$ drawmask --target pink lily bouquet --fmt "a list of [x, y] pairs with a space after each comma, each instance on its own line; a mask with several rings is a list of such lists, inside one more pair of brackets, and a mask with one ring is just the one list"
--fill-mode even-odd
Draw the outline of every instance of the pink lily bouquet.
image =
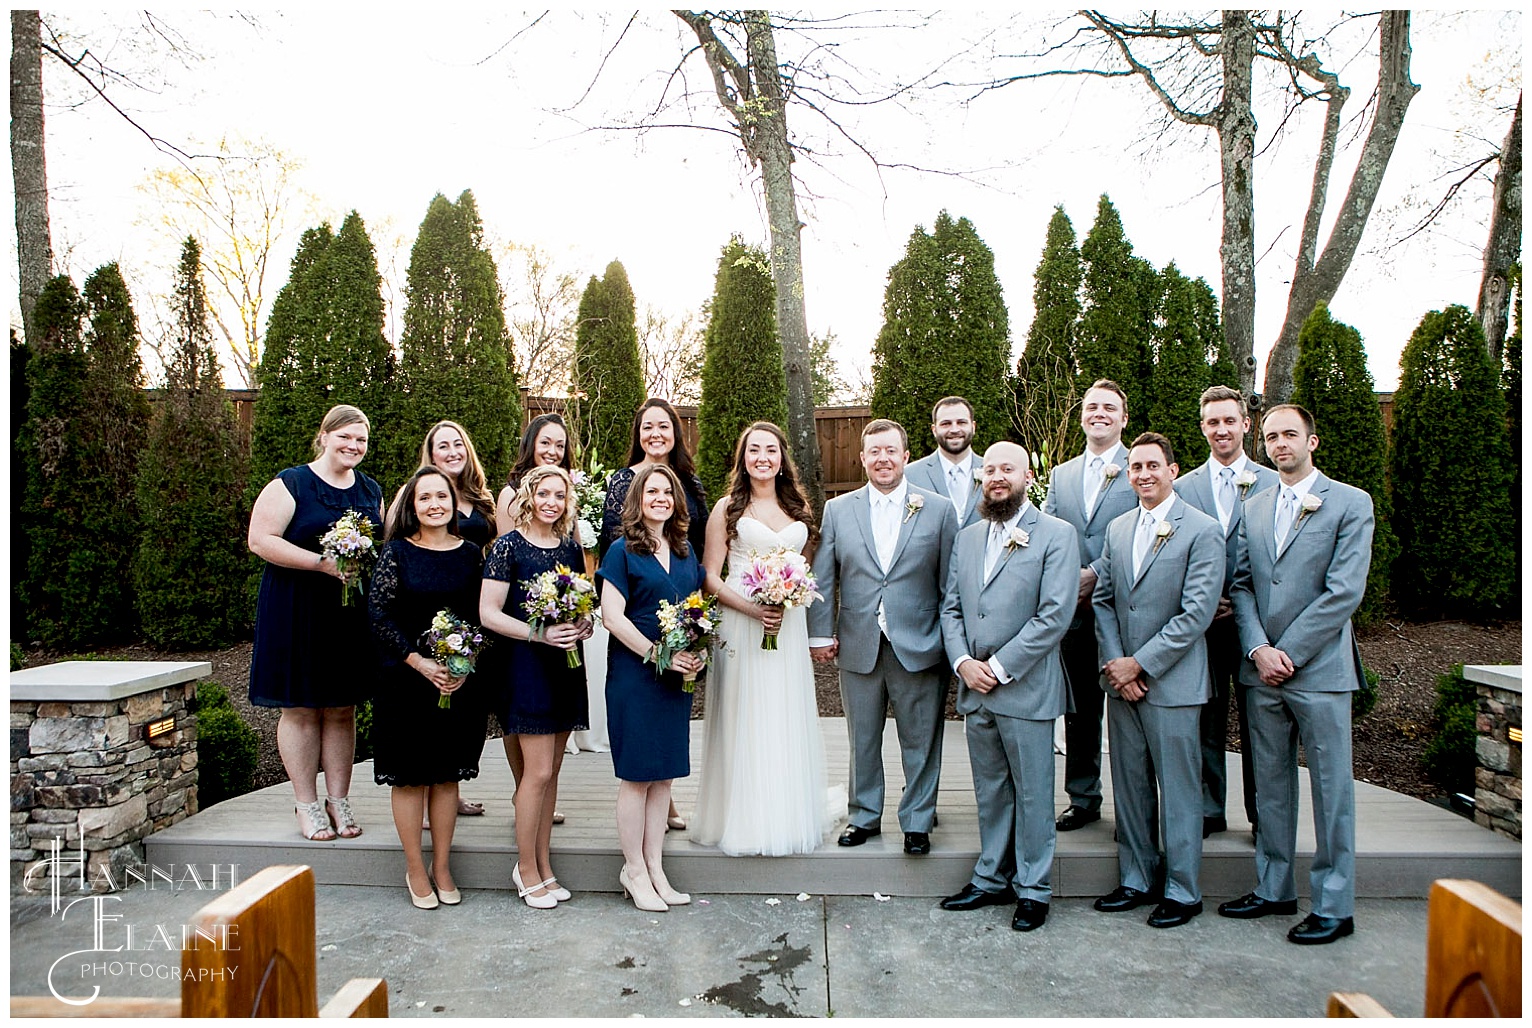
[[[716, 613], [717, 598], [695, 591], [678, 604], [662, 600], [658, 608], [658, 621], [661, 633], [655, 660], [659, 672], [670, 671], [677, 653], [688, 652], [699, 654], [706, 665], [710, 656], [710, 644], [716, 636], [719, 622]], [[697, 673], [684, 673], [683, 678], [683, 692], [692, 693]]]
[[[785, 547], [780, 547], [763, 554], [753, 551], [742, 576], [742, 584], [746, 598], [763, 605], [781, 608], [810, 606], [814, 601], [823, 598], [807, 561], [801, 553]], [[764, 633], [761, 648], [767, 650], [777, 650], [777, 636], [773, 633]]]
[[[436, 661], [444, 666], [453, 678], [462, 678], [473, 671], [478, 658], [487, 644], [481, 629], [457, 617], [447, 610], [440, 610], [433, 618], [430, 628], [423, 637], [423, 642]], [[439, 696], [438, 708], [450, 709], [452, 694], [444, 693]]]
[[[595, 600], [594, 584], [588, 575], [572, 571], [568, 566], [562, 565], [520, 583], [530, 596], [523, 604], [528, 623], [535, 631], [553, 625], [577, 622], [591, 616]], [[568, 667], [577, 668], [582, 665], [577, 647], [566, 651]]]
[[350, 606], [353, 589], [359, 597], [363, 591], [363, 577], [369, 574], [378, 557], [374, 543], [375, 527], [369, 518], [354, 510], [348, 510], [320, 539], [321, 557], [334, 559], [342, 577], [342, 606]]

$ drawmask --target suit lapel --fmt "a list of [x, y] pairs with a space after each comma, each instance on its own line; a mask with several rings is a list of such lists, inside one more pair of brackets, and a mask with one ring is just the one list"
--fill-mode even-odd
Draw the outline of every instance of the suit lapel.
[[870, 492], [873, 487], [869, 483], [853, 494], [855, 504], [854, 515], [873, 566], [882, 569], [878, 560], [873, 530], [870, 521]]
[[[1008, 562], [1021, 548], [1019, 545], [1006, 545], [985, 583], [986, 586], [997, 579]], [[1035, 506], [1029, 505], [1019, 520], [1017, 526], [1030, 535], [1035, 528], [1038, 518], [1038, 512]], [[982, 571], [982, 554], [981, 556], [981, 573]]]
[[922, 460], [922, 464], [926, 464], [927, 477], [931, 485], [932, 490], [947, 498], [950, 502], [950, 492], [947, 487], [946, 476], [946, 464], [938, 450]]
[[[1294, 514], [1294, 521], [1289, 533], [1289, 539], [1279, 555], [1279, 559], [1292, 549], [1304, 527], [1313, 518], [1313, 514], [1304, 515], [1301, 500], [1297, 509]], [[1329, 489], [1329, 480], [1320, 472], [1308, 494], [1318, 497], [1322, 502]]]
[[[1090, 524], [1103, 508], [1108, 495], [1124, 477], [1123, 471], [1128, 453], [1119, 442], [1117, 449], [1106, 457], [1105, 464], [1118, 464], [1119, 473], [1110, 480], [1103, 478], [1102, 487], [1085, 521], [1086, 526]], [[1077, 493], [1083, 494], [1084, 461], [1081, 463], [1081, 481], [1077, 487]]]
[[1171, 535], [1161, 538], [1157, 536], [1156, 541], [1151, 543], [1150, 550], [1146, 553], [1143, 564], [1134, 581], [1135, 587], [1145, 576], [1156, 559], [1159, 552], [1169, 545], [1176, 532], [1180, 530], [1182, 518], [1184, 514], [1184, 500], [1178, 498], [1172, 502], [1172, 506], [1166, 517], [1165, 522], [1171, 526]]
[[[906, 506], [899, 511], [899, 531], [895, 547], [889, 565], [890, 570], [897, 564], [914, 530], [916, 523], [924, 512], [924, 505], [912, 515], [908, 510], [908, 501], [917, 495], [912, 487], [908, 489]], [[946, 502], [951, 502], [949, 497]]]

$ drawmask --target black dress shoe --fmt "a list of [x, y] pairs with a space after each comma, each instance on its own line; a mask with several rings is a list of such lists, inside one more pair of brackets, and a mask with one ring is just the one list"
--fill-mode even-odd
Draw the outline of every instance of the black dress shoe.
[[849, 824], [837, 841], [840, 846], [857, 846], [861, 845], [871, 838], [881, 834], [881, 826], [867, 828]]
[[1056, 830], [1061, 832], [1079, 829], [1090, 823], [1100, 820], [1100, 812], [1072, 805], [1057, 817], [1055, 824]]
[[1021, 932], [1029, 932], [1041, 927], [1047, 919], [1049, 905], [1043, 902], [1027, 899], [1022, 899], [1018, 901], [1012, 924], [1013, 930]]
[[1159, 895], [1134, 889], [1126, 886], [1119, 886], [1106, 896], [1098, 898], [1093, 904], [1095, 910], [1109, 913], [1126, 911], [1160, 901]]
[[1225, 817], [1204, 817], [1203, 824], [1202, 837], [1205, 839], [1213, 834], [1227, 832], [1227, 823]]
[[925, 832], [905, 832], [904, 837], [904, 853], [914, 855], [924, 855], [929, 853], [931, 848], [929, 834]]
[[1017, 897], [1009, 886], [996, 891], [985, 891], [969, 882], [959, 893], [942, 899], [939, 905], [942, 909], [950, 911], [970, 911], [993, 905], [1005, 904], [1016, 901]]
[[1219, 905], [1218, 912], [1220, 916], [1239, 919], [1253, 919], [1271, 915], [1291, 915], [1297, 913], [1297, 900], [1269, 901], [1252, 892], [1236, 900], [1227, 901]]
[[1352, 917], [1340, 918], [1323, 917], [1312, 913], [1289, 931], [1287, 937], [1290, 942], [1303, 945], [1315, 945], [1331, 943], [1342, 937], [1352, 935], [1354, 930], [1354, 921]]
[[1165, 899], [1155, 909], [1147, 921], [1148, 926], [1156, 928], [1169, 928], [1183, 925], [1204, 911], [1202, 901], [1191, 904]]

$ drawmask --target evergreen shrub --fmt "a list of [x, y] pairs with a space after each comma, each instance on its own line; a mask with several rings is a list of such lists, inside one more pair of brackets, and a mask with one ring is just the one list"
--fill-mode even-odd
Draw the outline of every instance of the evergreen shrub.
[[1034, 316], [1016, 372], [1014, 414], [1016, 436], [1030, 451], [1037, 452], [1046, 470], [1084, 445], [1076, 409], [1080, 395], [1076, 384], [1075, 339], [1081, 309], [1080, 294], [1083, 272], [1081, 257], [1072, 224], [1061, 206], [1056, 206], [1048, 226], [1045, 246], [1034, 276]]
[[205, 809], [221, 801], [245, 794], [253, 789], [258, 750], [258, 735], [224, 699], [224, 704], [204, 709], [200, 701], [197, 716], [198, 795], [199, 809]]
[[1451, 672], [1439, 676], [1436, 686], [1436, 700], [1433, 712], [1434, 735], [1422, 755], [1422, 762], [1429, 776], [1449, 793], [1473, 794], [1477, 737], [1477, 693], [1475, 685], [1462, 677], [1462, 665], [1455, 665]]
[[576, 431], [586, 451], [591, 451], [604, 467], [625, 467], [629, 452], [631, 426], [636, 409], [647, 399], [635, 319], [635, 298], [624, 267], [619, 261], [611, 261], [601, 279], [592, 276], [580, 300], [573, 363], [573, 383], [576, 396], [574, 423]]

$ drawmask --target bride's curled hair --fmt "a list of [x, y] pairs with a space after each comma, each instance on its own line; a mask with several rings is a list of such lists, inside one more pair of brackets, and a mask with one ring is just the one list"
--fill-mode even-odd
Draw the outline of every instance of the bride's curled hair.
[[789, 451], [788, 441], [783, 430], [771, 422], [757, 421], [746, 427], [738, 439], [730, 474], [726, 515], [726, 540], [731, 541], [738, 535], [737, 524], [752, 500], [752, 486], [746, 463], [746, 451], [749, 438], [753, 433], [764, 432], [773, 436], [777, 442], [780, 454], [780, 467], [775, 479], [776, 498], [781, 509], [792, 518], [805, 524], [809, 533], [804, 552], [811, 554], [818, 541], [819, 533], [812, 509], [804, 493]]

